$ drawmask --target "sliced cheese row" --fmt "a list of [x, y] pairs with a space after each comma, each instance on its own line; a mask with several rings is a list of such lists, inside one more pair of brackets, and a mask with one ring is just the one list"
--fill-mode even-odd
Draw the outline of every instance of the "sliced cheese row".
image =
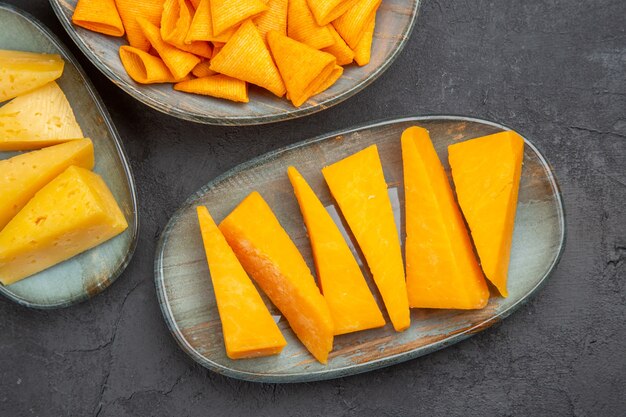
[[[484, 275], [506, 296], [506, 281], [523, 153], [523, 139], [513, 132], [503, 132], [449, 146], [449, 159], [459, 204], [425, 128], [413, 127], [404, 131], [401, 139], [404, 175], [406, 223], [406, 277], [399, 239], [382, 167], [376, 146], [371, 146], [322, 170], [325, 180], [365, 258], [395, 331], [405, 330], [410, 324], [410, 308], [480, 309], [487, 304], [490, 295]], [[385, 320], [352, 253], [337, 226], [306, 181], [293, 166], [288, 173], [310, 237], [320, 289], [299, 251], [259, 193], [254, 192], [245, 199], [216, 227], [204, 206], [197, 209], [228, 354], [233, 359], [279, 353], [286, 344], [247, 274], [253, 279], [285, 317], [297, 336], [318, 361], [326, 364], [335, 335], [384, 326]], [[464, 224], [464, 215], [472, 234], [472, 239]], [[480, 258], [480, 264], [474, 253], [474, 245]]]

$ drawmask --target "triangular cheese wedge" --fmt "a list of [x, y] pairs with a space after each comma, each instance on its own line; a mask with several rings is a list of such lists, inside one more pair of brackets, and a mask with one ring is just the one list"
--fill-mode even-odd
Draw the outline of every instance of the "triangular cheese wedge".
[[262, 0], [210, 0], [211, 12], [214, 34], [218, 35], [250, 18], [258, 15], [268, 9], [267, 5]]
[[123, 214], [113, 196], [101, 177], [83, 168], [71, 166], [39, 191], [0, 233], [0, 283], [8, 285], [48, 268], [96, 246], [123, 232], [128, 226]]
[[30, 150], [61, 143], [69, 140], [84, 137], [83, 133], [75, 118], [73, 111], [63, 92], [55, 82], [51, 82], [35, 90], [17, 97], [0, 108], [0, 151]]
[[316, 21], [307, 3], [307, 0], [289, 0], [288, 8], [287, 29], [287, 33], [289, 37], [298, 41], [306, 44], [316, 49], [322, 49], [333, 45], [334, 39], [329, 29], [325, 26], [320, 26]]
[[106, 35], [119, 37], [124, 35], [125, 31], [119, 14], [116, 7], [114, 0], [79, 0], [74, 10], [72, 17], [72, 22], [77, 25], [92, 31], [102, 33]]
[[335, 20], [348, 11], [359, 0], [308, 0], [308, 5], [318, 24], [324, 26]]
[[44, 54], [20, 51], [0, 50], [0, 102], [7, 101], [20, 95], [34, 90], [60, 77], [64, 68], [64, 61], [58, 54]]
[[214, 34], [211, 12], [210, 0], [201, 0], [196, 10], [190, 27], [185, 40], [186, 43], [196, 41], [227, 42], [237, 29], [236, 26], [229, 29], [218, 35]]
[[126, 45], [120, 47], [119, 53], [121, 61], [128, 75], [135, 81], [142, 84], [165, 83], [175, 82], [177, 81], [165, 64], [160, 58], [136, 48]]
[[144, 35], [137, 19], [141, 18], [146, 20], [157, 27], [160, 23], [163, 9], [163, 0], [115, 0], [116, 5], [124, 26], [129, 44], [134, 47], [146, 51], [150, 50], [150, 42]]
[[354, 59], [356, 63], [360, 66], [366, 65], [370, 62], [373, 39], [374, 32], [375, 26], [375, 15], [373, 15], [369, 22], [366, 24], [363, 35], [361, 37], [354, 50]]
[[385, 321], [379, 308], [351, 251], [338, 228], [331, 217], [306, 181], [294, 167], [288, 167], [288, 175], [295, 192], [311, 243], [320, 287], [329, 307], [335, 326], [335, 335], [349, 333], [384, 326]]
[[524, 150], [524, 140], [516, 133], [511, 130], [448, 146], [450, 164], [459, 204], [468, 224], [486, 277], [495, 285], [502, 296], [507, 297], [507, 278]]
[[332, 34], [334, 40], [334, 44], [321, 50], [330, 53], [336, 57], [337, 61], [337, 65], [343, 66], [352, 63], [354, 59], [354, 53], [352, 50], [345, 42], [331, 24], [327, 26]]
[[204, 95], [231, 100], [231, 101], [247, 103], [249, 101], [247, 83], [244, 81], [220, 74], [184, 81], [174, 85], [174, 90]]
[[75, 165], [90, 169], [94, 167], [94, 149], [90, 139], [78, 139], [40, 150], [18, 155], [6, 160], [0, 160], [0, 190], [2, 190], [2, 199], [0, 199], [0, 231], [13, 218], [40, 189], [70, 166]]
[[227, 356], [232, 359], [249, 358], [272, 355], [280, 353], [287, 343], [258, 292], [210, 215], [206, 207], [198, 206], [197, 212], [203, 243], [208, 264], [221, 323]]
[[356, 4], [340, 17], [332, 22], [333, 26], [350, 47], [350, 48], [355, 49], [361, 38], [364, 35], [366, 26], [374, 17], [378, 8], [381, 4], [381, 0], [359, 0]]
[[288, 95], [294, 106], [299, 107], [323, 85], [335, 67], [336, 58], [331, 54], [317, 50], [305, 44], [292, 39], [275, 31], [270, 31], [267, 36], [268, 43], [272, 54], [286, 87]]
[[390, 318], [396, 331], [406, 330], [410, 324], [410, 314], [400, 242], [381, 164], [376, 144], [322, 169], [322, 172], [333, 196], [337, 202], [345, 219], [357, 241], [366, 260], [383, 300]]
[[163, 61], [176, 79], [182, 79], [189, 74], [194, 67], [202, 60], [191, 53], [183, 51], [169, 44], [162, 39], [159, 28], [144, 19], [139, 18], [138, 21], [144, 34], [154, 48], [158, 53]]
[[479, 309], [486, 306], [489, 296], [489, 292], [476, 258], [459, 209], [456, 203], [445, 172], [431, 141], [427, 130], [419, 127], [411, 127], [404, 131], [401, 138], [405, 188], [407, 288], [411, 307], [461, 309]]
[[326, 363], [333, 344], [334, 324], [326, 300], [322, 296], [306, 263], [296, 246], [282, 227], [269, 206], [257, 192], [253, 192], [240, 203], [222, 222], [219, 227], [227, 241], [246, 271], [282, 313], [299, 339], [318, 361]]
[[217, 55], [212, 58], [210, 68], [216, 72], [254, 84], [267, 89], [279, 97], [284, 95], [286, 91], [283, 81], [268, 49], [255, 26], [251, 20], [246, 20], [224, 46]]
[[268, 10], [262, 13], [254, 19], [254, 22], [263, 39], [266, 40], [266, 36], [269, 31], [274, 30], [281, 34], [286, 35], [287, 33], [287, 22], [288, 0], [269, 0], [268, 4]]

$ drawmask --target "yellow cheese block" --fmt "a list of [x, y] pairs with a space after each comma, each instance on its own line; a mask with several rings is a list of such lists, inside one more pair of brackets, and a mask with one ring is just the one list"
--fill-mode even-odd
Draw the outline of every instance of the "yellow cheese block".
[[319, 283], [332, 315], [335, 327], [335, 335], [345, 334], [362, 330], [384, 326], [385, 321], [381, 312], [351, 251], [335, 223], [306, 181], [294, 167], [288, 167], [288, 174], [301, 210], [312, 246]]
[[20, 51], [4, 50], [0, 50], [0, 102], [6, 101], [40, 87], [60, 77], [64, 68], [64, 61], [58, 54], [44, 54]]
[[60, 87], [54, 82], [50, 82], [42, 87], [15, 98], [0, 108], [0, 151], [15, 151], [35, 149], [60, 143], [70, 140], [84, 137], [83, 133], [75, 118], [71, 107]]
[[0, 230], [19, 212], [38, 191], [69, 167], [75, 165], [88, 169], [92, 169], [94, 165], [94, 148], [90, 139], [79, 139], [40, 150], [18, 155], [12, 158], [0, 161], [0, 190], [2, 190], [2, 197], [0, 201]]
[[107, 186], [97, 174], [83, 168], [71, 166], [38, 192], [30, 201], [6, 226], [0, 233], [0, 282], [6, 286], [59, 263], [96, 246], [123, 232], [128, 227], [124, 216]]
[[322, 170], [327, 183], [364, 255], [383, 300], [390, 318], [396, 331], [403, 331], [410, 326], [410, 313], [400, 243], [381, 163], [375, 144]]
[[485, 275], [497, 288], [502, 296], [507, 296], [507, 279], [516, 210], [524, 149], [524, 140], [514, 131], [506, 131], [495, 134], [463, 142], [449, 146], [449, 160], [459, 203], [470, 229]]
[[431, 141], [427, 130], [419, 127], [411, 127], [404, 131], [401, 139], [405, 188], [407, 287], [411, 307], [432, 308], [475, 309], [482, 308], [488, 303], [489, 291], [473, 251], [470, 239], [445, 172]]
[[210, 215], [207, 207], [199, 206], [197, 210], [198, 218], [222, 327], [226, 351], [229, 358], [233, 359], [248, 358], [271, 355], [280, 353], [287, 343], [256, 289]]
[[333, 345], [334, 333], [334, 324], [326, 301], [320, 292], [310, 271], [300, 252], [259, 193], [253, 192], [240, 203], [222, 222], [219, 227], [227, 241], [245, 269], [282, 313], [299, 339], [318, 361], [325, 364]]

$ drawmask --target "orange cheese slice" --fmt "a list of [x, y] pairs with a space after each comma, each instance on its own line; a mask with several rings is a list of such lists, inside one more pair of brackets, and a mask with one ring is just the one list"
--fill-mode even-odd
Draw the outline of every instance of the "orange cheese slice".
[[119, 37], [124, 35], [124, 28], [115, 4], [114, 0], [79, 0], [74, 10], [72, 17], [73, 23], [86, 29], [107, 35]]
[[319, 90], [323, 86], [329, 86], [327, 81], [331, 75], [335, 76], [330, 85], [338, 78], [337, 73], [332, 73], [336, 66], [336, 58], [331, 54], [317, 50], [305, 44], [292, 39], [275, 31], [270, 31], [267, 35], [267, 39], [272, 55], [287, 89], [288, 95], [294, 106], [298, 107]]
[[210, 215], [206, 207], [198, 206], [197, 213], [202, 237], [222, 327], [227, 356], [232, 359], [248, 358], [272, 355], [280, 353], [287, 343], [256, 289]]
[[306, 181], [294, 167], [288, 167], [288, 174], [299, 204], [306, 226], [313, 251], [319, 283], [330, 310], [334, 323], [336, 335], [384, 326], [385, 321], [381, 312], [350, 249], [333, 220]]
[[214, 34], [218, 35], [250, 18], [258, 15], [268, 9], [267, 5], [262, 0], [210, 0], [212, 22]]
[[390, 318], [396, 331], [403, 331], [410, 326], [410, 314], [400, 242], [389, 197], [382, 167], [376, 146], [373, 145], [321, 170], [327, 183], [364, 255], [383, 300]]
[[48, 268], [96, 246], [123, 232], [128, 226], [124, 216], [113, 196], [101, 177], [86, 169], [75, 166], [71, 166], [41, 189], [5, 227], [0, 233], [0, 283], [8, 285]]
[[445, 172], [430, 139], [428, 131], [419, 127], [411, 127], [404, 131], [401, 139], [405, 187], [407, 288], [411, 307], [430, 308], [475, 309], [483, 308], [488, 302], [489, 292], [476, 258], [459, 209], [456, 203]]
[[328, 27], [319, 25], [316, 21], [307, 3], [307, 0], [289, 0], [288, 8], [287, 27], [287, 33], [289, 37], [298, 41], [306, 44], [316, 49], [322, 49], [331, 46], [335, 41]]
[[246, 20], [229, 40], [211, 60], [211, 69], [219, 73], [251, 83], [267, 89], [279, 97], [283, 96], [286, 92], [284, 83], [267, 47], [259, 32], [251, 20]]
[[68, 142], [27, 153], [21, 154], [5, 160], [0, 160], [0, 190], [2, 190], [2, 199], [0, 199], [0, 230], [15, 216], [40, 189], [70, 166], [75, 165], [90, 169], [94, 167], [94, 148], [90, 139], [77, 139]]
[[240, 203], [222, 222], [219, 227], [244, 268], [282, 313], [299, 339], [318, 361], [325, 364], [333, 344], [334, 330], [333, 321], [325, 299], [321, 294], [307, 265], [297, 248], [276, 218], [271, 209], [257, 192], [253, 192]]
[[247, 82], [220, 74], [205, 77], [184, 81], [179, 83], [174, 86], [174, 90], [226, 99], [233, 101], [247, 103], [249, 100]]
[[524, 149], [524, 140], [514, 131], [506, 131], [448, 146], [449, 159], [459, 204], [469, 226], [485, 275], [497, 288], [502, 296], [507, 297], [507, 279], [516, 210]]
[[153, 25], [158, 26], [160, 22], [162, 14], [164, 0], [115, 0], [116, 6], [122, 20], [128, 41], [130, 45], [139, 49], [146, 51], [150, 50], [150, 43], [143, 33], [138, 21], [139, 18], [145, 19]]
[[328, 24], [332, 21], [338, 18], [349, 10], [358, 0], [308, 0], [308, 5], [318, 24], [324, 26]]
[[365, 32], [367, 24], [374, 18], [376, 11], [381, 3], [381, 0], [359, 0], [355, 5], [332, 23], [336, 30], [351, 48], [355, 49]]

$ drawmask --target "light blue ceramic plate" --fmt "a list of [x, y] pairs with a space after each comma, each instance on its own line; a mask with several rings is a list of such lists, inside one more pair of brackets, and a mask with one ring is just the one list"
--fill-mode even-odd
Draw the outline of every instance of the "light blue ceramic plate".
[[[565, 216], [557, 182], [547, 161], [530, 141], [526, 143], [509, 273], [509, 298], [494, 295], [485, 309], [474, 311], [412, 309], [412, 325], [407, 331], [397, 334], [389, 323], [383, 328], [336, 337], [333, 351], [326, 366], [317, 363], [293, 334], [285, 320], [280, 320], [279, 325], [289, 344], [279, 356], [233, 361], [225, 355], [220, 323], [195, 211], [196, 205], [206, 205], [218, 223], [251, 191], [256, 190], [263, 195], [314, 271], [309, 243], [303, 221], [286, 172], [288, 165], [295, 165], [331, 212], [336, 212], [320, 171], [324, 167], [372, 144], [378, 145], [400, 233], [404, 237], [404, 201], [400, 137], [403, 130], [413, 124], [427, 128], [442, 161], [447, 164], [447, 146], [455, 142], [497, 132], [507, 128], [499, 124], [463, 117], [433, 116], [380, 122], [312, 139], [255, 159], [215, 179], [197, 192], [174, 215], [164, 230], [158, 247], [155, 268], [156, 285], [162, 311], [170, 330], [184, 351], [202, 365], [216, 372], [240, 379], [269, 382], [292, 382], [328, 379], [359, 373], [401, 362], [448, 346], [485, 329], [512, 313], [540, 288], [557, 264], [565, 243]], [[371, 288], [375, 288], [365, 266], [364, 271]], [[362, 267], [365, 263], [358, 251], [354, 251]]]
[[[130, 261], [136, 244], [138, 228], [138, 217], [134, 182], [121, 141], [107, 111], [93, 87], [73, 56], [50, 31], [34, 18], [26, 13], [6, 4], [0, 4], [0, 49], [9, 49], [60, 54], [65, 60], [64, 73], [58, 82], [72, 106], [78, 121], [85, 135], [94, 141], [96, 164], [94, 171], [102, 176], [114, 195], [127, 219], [129, 227], [125, 232], [104, 244], [33, 276], [6, 287], [0, 284], [0, 292], [16, 302], [28, 307], [49, 309], [68, 306], [87, 299], [99, 293], [111, 284], [121, 273]], [[0, 152], [0, 159], [9, 158], [17, 153]]]

